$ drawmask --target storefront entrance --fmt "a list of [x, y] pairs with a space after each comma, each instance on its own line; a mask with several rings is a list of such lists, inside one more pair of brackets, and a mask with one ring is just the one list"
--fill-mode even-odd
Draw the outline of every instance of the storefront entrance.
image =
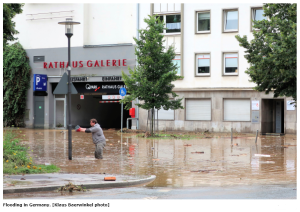
[[[119, 88], [124, 87], [124, 82], [83, 82], [85, 83], [79, 82], [78, 83], [74, 82], [74, 85], [78, 92], [78, 94], [71, 94], [71, 121], [73, 128], [77, 125], [85, 128], [90, 127], [90, 119], [95, 118], [103, 129], [107, 129], [111, 128], [120, 129], [121, 127], [121, 104], [119, 103], [119, 99], [115, 99], [112, 101], [103, 101], [103, 95], [119, 95]], [[65, 98], [55, 98], [55, 108], [54, 112], [55, 120], [55, 127], [65, 127], [66, 125], [65, 121], [67, 117], [65, 115], [66, 107], [64, 107], [65, 103]], [[123, 129], [126, 125], [127, 118], [130, 118], [129, 111], [124, 109], [126, 107], [123, 107]], [[52, 90], [55, 90], [57, 83], [52, 83]], [[82, 98], [79, 96], [83, 95]]]
[[284, 132], [284, 100], [282, 99], [262, 99], [262, 111], [261, 132], [262, 134], [269, 133], [278, 133], [283, 134]]

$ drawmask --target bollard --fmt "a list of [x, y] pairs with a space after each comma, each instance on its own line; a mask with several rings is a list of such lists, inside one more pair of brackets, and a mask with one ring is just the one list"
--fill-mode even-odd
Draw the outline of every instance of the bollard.
[[231, 128], [231, 144], [233, 140], [233, 128]]
[[255, 142], [256, 144], [257, 142], [258, 130], [257, 129]]

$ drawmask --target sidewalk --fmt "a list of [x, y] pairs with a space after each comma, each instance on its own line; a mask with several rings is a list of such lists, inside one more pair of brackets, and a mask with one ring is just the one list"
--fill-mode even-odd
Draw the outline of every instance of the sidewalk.
[[[70, 182], [76, 185], [83, 185], [86, 189], [103, 188], [115, 188], [124, 187], [147, 184], [155, 180], [156, 176], [155, 175], [147, 176], [129, 176], [119, 175], [97, 174], [73, 174], [55, 173], [50, 174], [44, 174], [18, 175], [13, 175], [7, 176], [3, 175], [3, 194], [14, 193], [26, 192], [43, 191], [52, 191], [57, 189], [60, 187], [65, 185]], [[109, 177], [114, 176], [116, 177], [116, 181], [104, 181], [104, 177]]]

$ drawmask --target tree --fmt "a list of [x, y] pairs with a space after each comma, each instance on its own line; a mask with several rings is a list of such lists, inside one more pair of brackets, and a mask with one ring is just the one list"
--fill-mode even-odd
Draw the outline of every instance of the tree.
[[23, 8], [24, 4], [11, 4], [3, 3], [3, 47], [4, 49], [8, 41], [13, 41], [17, 39], [13, 37], [16, 34], [18, 34], [18, 32], [15, 28], [15, 22], [11, 20], [16, 16], [14, 15], [22, 13], [22, 6]]
[[237, 34], [236, 38], [240, 44], [238, 44], [246, 49], [245, 53], [248, 53], [244, 55], [251, 67], [245, 72], [250, 75], [251, 80], [249, 81], [256, 83], [255, 90], [262, 92], [263, 90], [267, 95], [270, 91], [274, 91], [274, 97], [285, 96], [292, 96], [295, 102], [297, 99], [296, 86], [297, 80], [296, 71], [297, 21], [297, 4], [263, 4], [264, 15], [270, 20], [253, 21], [253, 28], [258, 29], [253, 31], [254, 39], [249, 43], [246, 36], [241, 37]]
[[10, 126], [12, 125], [17, 126], [24, 126], [24, 122], [23, 120], [25, 111], [27, 91], [30, 87], [30, 82], [31, 70], [29, 64], [29, 60], [24, 49], [23, 48], [20, 43], [15, 43], [6, 47], [3, 53], [3, 126]]
[[[154, 109], [160, 109], [161, 107], [165, 110], [171, 109], [175, 110], [183, 107], [181, 105], [181, 99], [175, 99], [178, 95], [171, 90], [175, 87], [171, 82], [183, 78], [177, 75], [176, 74], [177, 65], [172, 62], [175, 56], [174, 46], [172, 46], [167, 49], [163, 46], [163, 35], [159, 33], [164, 29], [164, 23], [154, 16], [149, 16], [149, 19], [145, 18], [144, 21], [147, 25], [146, 29], [139, 30], [140, 35], [140, 39], [133, 38], [136, 43], [135, 54], [137, 58], [138, 67], [137, 65], [134, 70], [128, 68], [131, 76], [126, 75], [122, 70], [122, 77], [130, 95], [126, 96], [121, 102], [126, 104], [126, 109], [130, 109], [130, 102], [137, 98], [143, 102], [136, 105], [146, 110], [151, 109], [152, 119], [151, 134], [153, 137], [153, 129]], [[169, 100], [169, 94], [174, 98], [173, 100]]]

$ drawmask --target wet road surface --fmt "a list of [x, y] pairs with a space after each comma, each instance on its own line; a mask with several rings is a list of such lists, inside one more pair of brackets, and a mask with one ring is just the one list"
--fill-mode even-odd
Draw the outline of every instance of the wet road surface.
[[[188, 193], [195, 190], [194, 195], [200, 198], [206, 198], [201, 194], [208, 187], [216, 191], [222, 187], [229, 192], [230, 188], [239, 188], [241, 192], [243, 187], [251, 188], [250, 193], [254, 187], [268, 186], [269, 190], [275, 189], [282, 191], [278, 194], [273, 194], [274, 198], [289, 198], [296, 197], [296, 190], [297, 156], [296, 135], [276, 136], [260, 136], [255, 146], [255, 135], [245, 134], [236, 137], [231, 144], [230, 136], [223, 136], [223, 134], [214, 134], [208, 138], [184, 140], [178, 139], [145, 139], [134, 135], [118, 134], [112, 130], [105, 130], [104, 133], [107, 140], [103, 160], [94, 160], [94, 151], [95, 147], [92, 141], [91, 134], [73, 132], [73, 160], [68, 160], [68, 141], [66, 130], [52, 130], [20, 129], [16, 131], [21, 141], [31, 149], [30, 153], [36, 163], [40, 164], [49, 163], [59, 166], [62, 173], [103, 173], [129, 175], [156, 175], [156, 180], [145, 187], [139, 188], [132, 188], [132, 198], [138, 198], [139, 194], [133, 195], [135, 191], [139, 191], [144, 189], [145, 193], [157, 192], [162, 189], [170, 189], [172, 198], [179, 198], [180, 193], [188, 198], [193, 198], [189, 195], [184, 195], [185, 191]], [[289, 192], [285, 192], [286, 186], [292, 188]], [[4, 198], [19, 198], [16, 196], [4, 196]], [[243, 197], [236, 192], [236, 198]], [[216, 195], [211, 194], [211, 197], [220, 198]], [[161, 195], [157, 198], [163, 198], [167, 196]], [[121, 194], [114, 198], [122, 198]], [[269, 194], [265, 198], [273, 198]], [[56, 193], [57, 198], [62, 195]], [[222, 193], [221, 198], [226, 198]]]

